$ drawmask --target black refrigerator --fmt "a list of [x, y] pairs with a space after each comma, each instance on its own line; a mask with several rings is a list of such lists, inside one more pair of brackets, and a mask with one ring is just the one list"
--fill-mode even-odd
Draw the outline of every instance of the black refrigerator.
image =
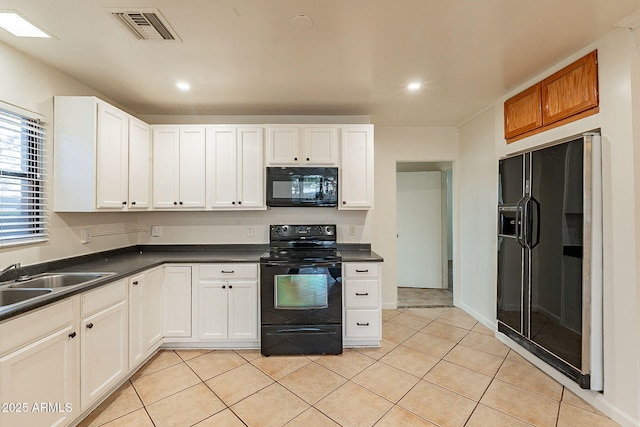
[[583, 388], [603, 390], [602, 337], [602, 239], [601, 146], [599, 132], [590, 132], [555, 142], [533, 150], [515, 154], [499, 160], [497, 312], [498, 330], [544, 361], [575, 381]]

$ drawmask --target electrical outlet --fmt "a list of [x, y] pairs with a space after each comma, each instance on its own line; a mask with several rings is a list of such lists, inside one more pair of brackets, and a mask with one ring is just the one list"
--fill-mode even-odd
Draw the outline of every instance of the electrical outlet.
[[80, 235], [81, 244], [86, 244], [90, 242], [91, 240], [91, 230], [89, 229], [81, 229], [81, 237]]
[[160, 235], [160, 227], [156, 225], [151, 227], [151, 236], [154, 237], [159, 237]]
[[246, 236], [249, 237], [253, 237], [254, 235], [254, 227], [252, 226], [247, 226], [246, 229]]
[[354, 225], [349, 225], [349, 235], [354, 236], [356, 235], [356, 226]]

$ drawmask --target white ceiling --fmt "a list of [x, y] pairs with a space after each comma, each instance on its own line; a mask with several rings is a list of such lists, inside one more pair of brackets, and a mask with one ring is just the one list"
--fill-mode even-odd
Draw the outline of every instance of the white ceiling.
[[[0, 29], [0, 40], [68, 74], [139, 114], [301, 115], [370, 115], [374, 124], [390, 126], [456, 126], [512, 89], [614, 29], [616, 23], [640, 8], [640, 0], [186, 0], [0, 0], [0, 10], [15, 9], [52, 35], [53, 39], [19, 39]], [[137, 41], [114, 20], [104, 8], [151, 8], [158, 8], [183, 42]], [[301, 13], [313, 19], [313, 26], [304, 32], [293, 27], [290, 22]], [[421, 80], [425, 87], [417, 93], [408, 93], [404, 87], [411, 80]], [[185, 94], [174, 87], [177, 80], [189, 80], [193, 89]]]

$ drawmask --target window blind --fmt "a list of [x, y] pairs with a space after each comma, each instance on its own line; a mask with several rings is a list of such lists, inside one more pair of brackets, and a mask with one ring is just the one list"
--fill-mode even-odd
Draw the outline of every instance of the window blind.
[[28, 115], [18, 109], [11, 111], [3, 105], [0, 108], [0, 246], [14, 245], [48, 240], [48, 220], [46, 208], [45, 175], [45, 155], [46, 133], [44, 125], [38, 117]]

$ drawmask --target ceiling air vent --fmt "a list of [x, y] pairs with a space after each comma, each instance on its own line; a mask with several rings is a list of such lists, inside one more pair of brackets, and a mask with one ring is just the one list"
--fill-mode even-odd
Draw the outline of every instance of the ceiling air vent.
[[180, 39], [159, 11], [155, 9], [133, 10], [109, 10], [109, 13], [133, 36], [138, 40], [153, 41], [181, 41]]

